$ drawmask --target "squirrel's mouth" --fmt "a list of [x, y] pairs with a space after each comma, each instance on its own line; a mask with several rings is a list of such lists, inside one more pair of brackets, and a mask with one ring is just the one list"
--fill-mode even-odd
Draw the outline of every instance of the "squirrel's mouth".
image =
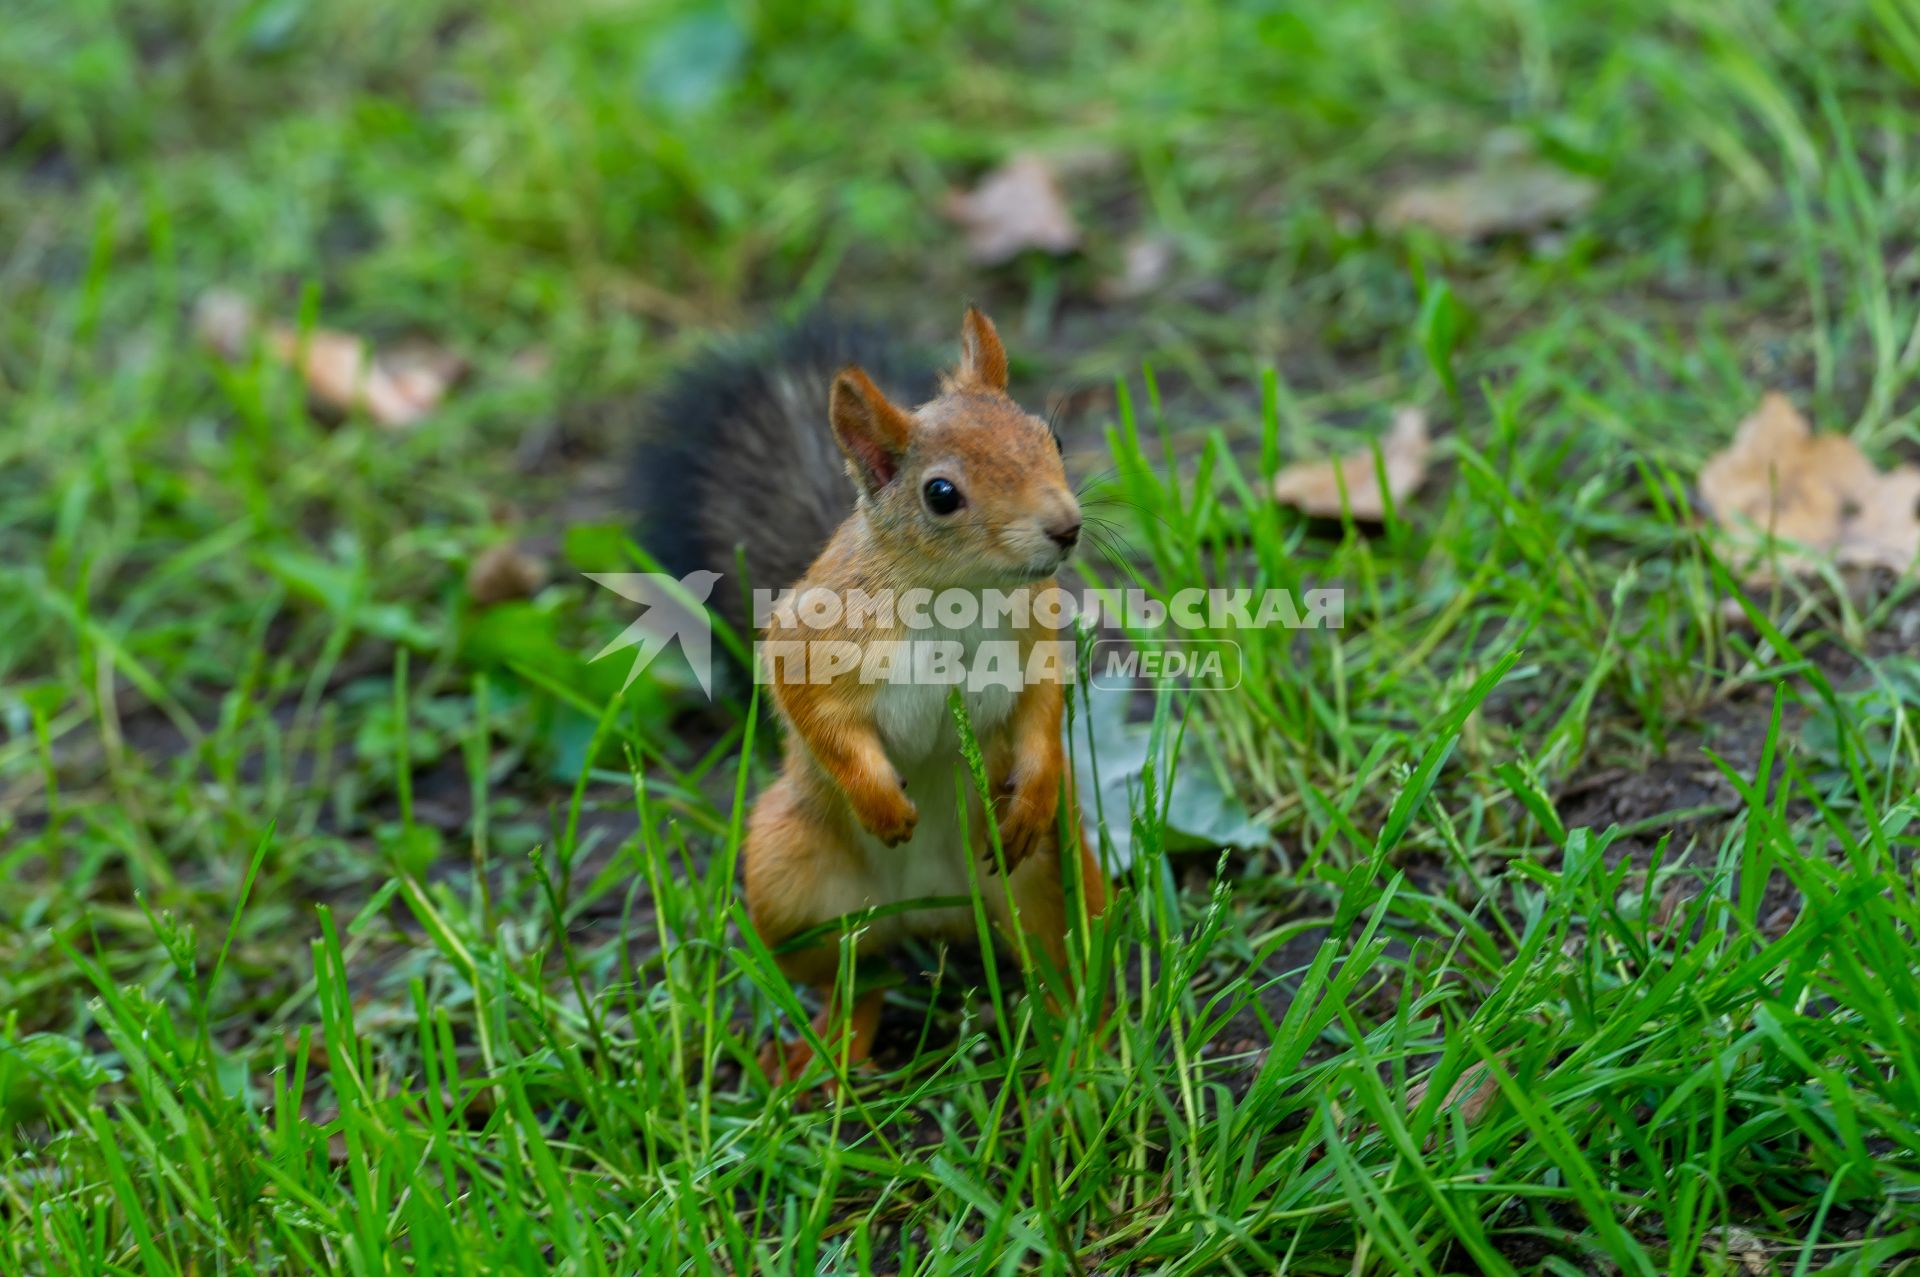
[[1064, 551], [1053, 556], [1045, 562], [1038, 562], [1028, 565], [1023, 574], [1028, 581], [1037, 581], [1054, 575], [1067, 565], [1072, 556], [1071, 551]]

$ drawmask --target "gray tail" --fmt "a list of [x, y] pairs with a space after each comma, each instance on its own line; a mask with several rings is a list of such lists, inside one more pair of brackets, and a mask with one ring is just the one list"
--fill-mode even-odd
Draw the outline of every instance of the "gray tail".
[[828, 425], [828, 399], [834, 374], [851, 363], [861, 366], [897, 403], [918, 404], [931, 395], [933, 372], [870, 327], [819, 316], [717, 347], [685, 367], [651, 403], [635, 467], [640, 543], [676, 578], [701, 568], [723, 574], [710, 597], [711, 606], [744, 638], [751, 638], [750, 591], [784, 589], [797, 581], [854, 507], [855, 491]]

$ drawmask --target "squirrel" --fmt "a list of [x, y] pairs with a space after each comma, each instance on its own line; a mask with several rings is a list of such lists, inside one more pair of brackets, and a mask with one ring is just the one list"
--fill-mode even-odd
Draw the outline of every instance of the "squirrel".
[[[935, 638], [971, 652], [990, 640], [1017, 647], [1021, 670], [1050, 635], [1036, 618], [982, 610], [970, 625], [916, 630], [898, 612], [810, 628], [789, 603], [814, 591], [897, 599], [911, 591], [1047, 591], [1077, 545], [1083, 518], [1052, 429], [1007, 396], [1008, 357], [992, 321], [968, 307], [957, 367], [929, 387], [924, 372], [871, 332], [816, 318], [761, 346], [722, 351], [684, 372], [657, 404], [655, 418], [673, 452], [642, 455], [643, 540], [669, 572], [744, 566], [752, 586], [794, 589], [765, 630], [768, 645], [829, 643], [865, 655], [877, 644]], [[822, 992], [815, 1036], [850, 1066], [871, 1053], [884, 991], [867, 990], [842, 1007], [835, 991], [842, 939], [828, 924], [866, 910], [934, 897], [968, 897], [977, 880], [987, 913], [1003, 937], [1067, 973], [1068, 877], [1075, 877], [1089, 918], [1104, 911], [1109, 887], [1083, 842], [1062, 743], [1063, 678], [967, 686], [964, 701], [994, 795], [991, 820], [967, 771], [945, 684], [906, 677], [864, 678], [864, 660], [826, 676], [803, 660], [762, 667], [785, 735], [781, 775], [754, 799], [741, 854], [748, 919], [787, 977]], [[874, 954], [909, 934], [968, 935], [973, 911], [950, 904], [871, 914], [857, 929], [856, 958]], [[776, 1079], [797, 1076], [812, 1052], [805, 1039], [783, 1048], [777, 1036], [763, 1050], [761, 1064]], [[746, 592], [721, 588], [713, 605], [727, 621], [743, 625]], [[919, 402], [906, 409], [880, 387], [876, 375]], [[1002, 859], [993, 856], [988, 824], [997, 823]]]

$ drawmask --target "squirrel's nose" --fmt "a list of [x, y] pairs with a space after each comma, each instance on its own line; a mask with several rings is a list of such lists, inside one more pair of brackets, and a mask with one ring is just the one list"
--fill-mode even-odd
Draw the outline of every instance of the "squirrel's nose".
[[1064, 550], [1070, 550], [1076, 546], [1082, 527], [1082, 519], [1076, 518], [1069, 522], [1062, 523], [1046, 529], [1048, 537]]

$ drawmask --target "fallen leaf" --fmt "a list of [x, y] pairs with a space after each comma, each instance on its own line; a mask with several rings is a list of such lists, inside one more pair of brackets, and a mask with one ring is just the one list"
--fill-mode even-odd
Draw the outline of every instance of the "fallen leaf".
[[[1791, 573], [1807, 572], [1828, 561], [1844, 566], [1881, 567], [1905, 573], [1920, 555], [1920, 467], [1905, 465], [1883, 475], [1848, 437], [1836, 433], [1814, 434], [1808, 422], [1784, 395], [1772, 391], [1739, 427], [1729, 447], [1709, 459], [1699, 475], [1699, 493], [1721, 528], [1749, 553], [1748, 572], [1751, 583], [1770, 583], [1774, 564]], [[1791, 544], [1793, 552], [1767, 555], [1768, 537]]]
[[1456, 1081], [1442, 1102], [1443, 1111], [1451, 1109], [1457, 1104], [1462, 1120], [1469, 1124], [1475, 1123], [1484, 1116], [1499, 1093], [1498, 1080], [1491, 1068], [1484, 1065], [1469, 1071]]
[[1767, 1274], [1775, 1269], [1766, 1243], [1750, 1230], [1734, 1226], [1727, 1226], [1716, 1230], [1718, 1237], [1726, 1254], [1737, 1259], [1745, 1272], [1756, 1275]]
[[[1470, 1125], [1483, 1117], [1499, 1093], [1498, 1081], [1492, 1069], [1482, 1061], [1468, 1066], [1454, 1082], [1442, 1100], [1440, 1108], [1443, 1113], [1457, 1107], [1463, 1121]], [[1407, 1089], [1407, 1106], [1409, 1112], [1416, 1110], [1424, 1103], [1430, 1088], [1431, 1074], [1414, 1081]], [[1504, 1066], [1507, 1053], [1501, 1052], [1497, 1057]]]
[[1799, 916], [1797, 908], [1790, 904], [1781, 904], [1771, 911], [1761, 923], [1759, 929], [1761, 934], [1771, 939], [1776, 939], [1785, 935], [1791, 928]]
[[488, 547], [472, 560], [466, 578], [467, 591], [476, 603], [486, 606], [514, 599], [531, 597], [548, 581], [550, 572], [547, 562], [541, 557], [528, 553], [512, 542], [501, 542]]
[[1651, 921], [1654, 931], [1665, 932], [1681, 914], [1683, 910], [1697, 895], [1697, 884], [1686, 878], [1676, 877], [1668, 887], [1657, 904]]
[[1911, 568], [1920, 552], [1920, 467], [1904, 465], [1879, 476], [1875, 492], [1864, 501], [1857, 515], [1846, 522], [1840, 549], [1840, 562], [1851, 565], [1883, 566], [1902, 573]]
[[1127, 721], [1128, 694], [1105, 687], [1085, 697], [1083, 711], [1076, 715], [1070, 738], [1078, 794], [1090, 838], [1103, 817], [1114, 857], [1113, 870], [1130, 865], [1134, 852], [1134, 812], [1142, 800], [1145, 772], [1152, 757], [1156, 799], [1163, 807], [1153, 815], [1161, 823], [1162, 851], [1177, 852], [1231, 847], [1244, 850], [1265, 846], [1270, 834], [1201, 762], [1173, 767], [1164, 754], [1172, 749], [1178, 730], [1167, 731], [1162, 752], [1155, 753], [1151, 724]]
[[1158, 290], [1171, 273], [1175, 258], [1175, 245], [1165, 236], [1141, 235], [1130, 239], [1123, 248], [1120, 272], [1100, 282], [1099, 293], [1106, 301], [1126, 301], [1144, 297]]
[[1540, 162], [1509, 160], [1488, 161], [1468, 172], [1446, 179], [1407, 187], [1388, 201], [1380, 215], [1388, 227], [1424, 226], [1454, 239], [1475, 240], [1501, 234], [1524, 233], [1573, 219], [1589, 207], [1598, 193], [1596, 182]]
[[[418, 337], [399, 342], [377, 353], [373, 359], [376, 378], [383, 375], [390, 391], [398, 396], [400, 402], [414, 406], [422, 418], [441, 402], [452, 387], [467, 371], [467, 363], [462, 357], [442, 346]], [[394, 420], [382, 424], [400, 425], [410, 423]]]
[[203, 296], [196, 308], [195, 329], [208, 346], [230, 360], [242, 357], [256, 336], [269, 357], [299, 371], [315, 401], [341, 414], [361, 409], [378, 424], [396, 429], [417, 424], [436, 408], [465, 369], [464, 361], [446, 349], [423, 342], [407, 343], [385, 352], [375, 352], [365, 340], [351, 334], [319, 327], [307, 332], [274, 321], [262, 324], [244, 298], [216, 290]]
[[964, 229], [969, 258], [980, 265], [1000, 264], [1031, 248], [1058, 255], [1070, 253], [1080, 245], [1081, 232], [1065, 202], [1055, 172], [1045, 160], [1024, 152], [985, 175], [971, 191], [950, 193], [945, 213]]
[[[1298, 462], [1282, 470], [1274, 480], [1275, 499], [1316, 517], [1338, 518], [1342, 513], [1341, 490], [1343, 486], [1353, 519], [1366, 522], [1383, 522], [1386, 509], [1372, 448], [1331, 462]], [[1397, 409], [1391, 431], [1380, 441], [1379, 454], [1387, 488], [1396, 509], [1424, 483], [1431, 446], [1425, 412], [1410, 406]]]

